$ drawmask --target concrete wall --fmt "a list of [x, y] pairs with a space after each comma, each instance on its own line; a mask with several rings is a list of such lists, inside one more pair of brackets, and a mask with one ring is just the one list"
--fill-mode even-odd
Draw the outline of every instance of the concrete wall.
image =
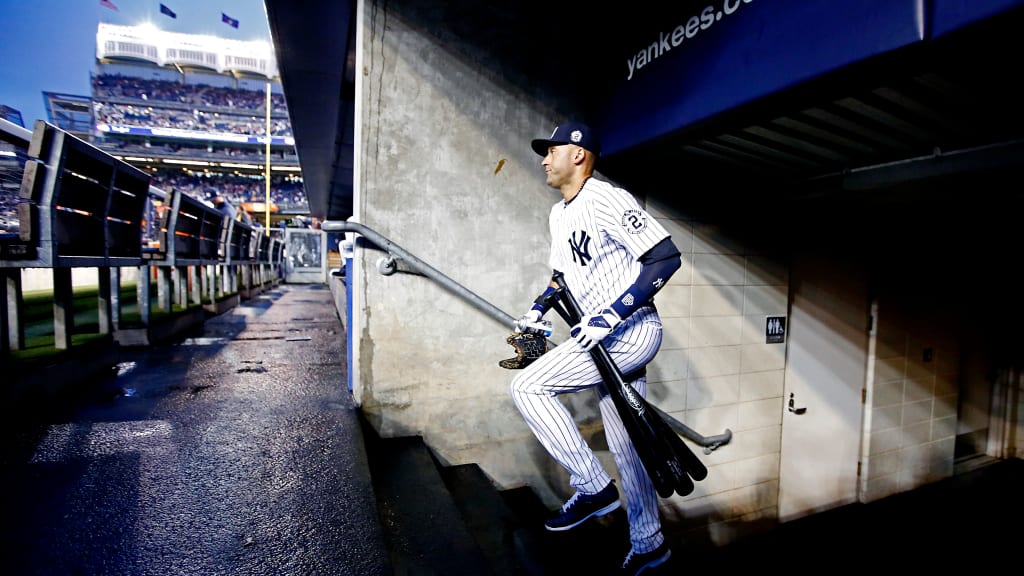
[[[696, 217], [678, 205], [682, 189], [674, 189], [663, 199], [648, 199], [647, 209], [667, 226], [682, 254], [683, 266], [655, 299], [665, 324], [662, 350], [649, 367], [649, 399], [666, 412], [705, 437], [732, 431], [732, 441], [708, 454], [691, 444], [710, 470], [707, 480], [697, 483], [694, 493], [684, 498], [677, 496], [660, 500], [667, 530], [688, 532], [693, 539], [706, 537], [725, 543], [743, 532], [743, 528], [721, 528], [730, 525], [742, 526], [756, 520], [775, 520], [776, 514], [786, 344], [766, 344], [764, 337], [765, 315], [787, 315], [788, 272], [778, 255], [768, 252], [719, 223]], [[703, 194], [697, 190], [687, 190], [687, 194]]]
[[[545, 186], [540, 160], [529, 147], [529, 139], [548, 134], [557, 120], [552, 111], [529, 99], [530, 87], [509, 83], [520, 71], [502, 69], [484, 53], [473, 55], [474, 46], [462, 44], [436, 20], [427, 3], [404, 7], [399, 3], [366, 4], [362, 17], [362, 56], [358, 121], [355, 220], [368, 226], [514, 317], [525, 311], [549, 280], [547, 214], [559, 193]], [[497, 365], [513, 351], [504, 341], [510, 330], [424, 277], [400, 273], [386, 277], [376, 273], [377, 250], [356, 250], [351, 328], [358, 331], [354, 353], [354, 392], [365, 413], [384, 436], [421, 434], [442, 460], [454, 464], [477, 461], [498, 483], [508, 487], [529, 483], [544, 491], [546, 482], [561, 486], [555, 466], [543, 453], [512, 404], [507, 388], [513, 374]]]

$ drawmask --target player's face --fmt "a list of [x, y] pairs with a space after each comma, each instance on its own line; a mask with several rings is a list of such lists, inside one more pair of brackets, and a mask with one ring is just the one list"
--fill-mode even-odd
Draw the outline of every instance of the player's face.
[[542, 161], [546, 174], [546, 183], [553, 188], [561, 188], [561, 186], [569, 181], [574, 171], [573, 169], [574, 165], [573, 159], [577, 146], [566, 144], [567, 145], [554, 146], [550, 147], [547, 154]]

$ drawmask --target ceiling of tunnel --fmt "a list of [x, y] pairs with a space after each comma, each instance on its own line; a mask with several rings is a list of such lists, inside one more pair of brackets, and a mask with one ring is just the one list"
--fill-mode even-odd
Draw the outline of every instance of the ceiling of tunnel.
[[793, 197], [850, 192], [864, 192], [915, 182], [925, 182], [954, 173], [996, 170], [1020, 165], [1024, 159], [1024, 111], [1020, 105], [1021, 91], [1001, 55], [1016, 51], [1012, 21], [1006, 20], [926, 47], [912, 47], [903, 54], [887, 55], [885, 60], [852, 68], [762, 103], [702, 127], [641, 146], [625, 155], [632, 158], [650, 157], [652, 162], [671, 162], [675, 167], [694, 167], [727, 181], [773, 183], [788, 190]]
[[318, 218], [344, 220], [352, 214], [352, 164], [354, 105], [354, 20], [355, 0], [314, 0], [296, 3], [285, 0], [265, 0], [271, 34], [274, 42], [283, 88], [296, 141], [296, 146], [312, 215]]
[[[877, 62], [864, 63], [730, 113], [606, 159], [611, 172], [639, 165], [670, 167], [673, 171], [692, 169], [724, 182], [756, 182], [762, 187], [782, 187], [794, 198], [844, 193], [864, 193], [909, 184], [940, 181], [951, 174], [1008, 170], [1024, 164], [1024, 108], [1013, 65], [1003, 58], [1020, 52], [1015, 33], [1023, 19], [1018, 10], [926, 46], [916, 46]], [[334, 220], [351, 216], [354, 89], [354, 2], [317, 0], [298, 4], [279, 0], [265, 0], [313, 216]], [[622, 20], [605, 16], [595, 26], [621, 26]], [[661, 176], [654, 168], [651, 178]]]

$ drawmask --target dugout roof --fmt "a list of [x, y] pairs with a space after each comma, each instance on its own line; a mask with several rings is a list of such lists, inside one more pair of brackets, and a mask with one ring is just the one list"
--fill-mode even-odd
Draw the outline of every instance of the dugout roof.
[[[644, 174], [654, 182], [684, 176], [749, 186], [751, 194], [782, 194], [797, 198], [842, 194], [873, 195], [876, 191], [930, 186], [952, 175], [1010, 173], [1024, 164], [1024, 99], [1014, 73], [1021, 50], [1017, 37], [1024, 21], [1024, 0], [866, 0], [858, 2], [820, 2], [808, 0], [686, 0], [657, 8], [628, 5], [589, 15], [558, 13], [558, 4], [529, 0], [498, 8], [472, 0], [422, 3], [414, 0], [390, 0], [387, 9], [412, 22], [443, 20], [463, 44], [474, 45], [473, 58], [499, 58], [513, 82], [516, 70], [559, 95], [578, 93], [596, 94], [587, 120], [602, 130], [606, 149], [601, 169], [615, 179], [616, 172]], [[354, 0], [265, 1], [311, 208], [315, 216], [339, 221], [351, 215], [355, 59]], [[580, 41], [583, 37], [596, 56], [593, 66], [570, 76], [545, 64], [549, 46]]]

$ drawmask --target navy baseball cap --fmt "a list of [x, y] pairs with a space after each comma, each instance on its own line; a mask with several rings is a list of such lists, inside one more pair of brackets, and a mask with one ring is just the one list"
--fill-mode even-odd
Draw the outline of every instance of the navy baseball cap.
[[567, 144], [573, 144], [583, 147], [596, 155], [600, 155], [600, 141], [596, 133], [587, 125], [576, 122], [566, 122], [555, 127], [550, 137], [546, 139], [534, 139], [531, 143], [533, 150], [541, 156], [546, 156], [550, 147]]

